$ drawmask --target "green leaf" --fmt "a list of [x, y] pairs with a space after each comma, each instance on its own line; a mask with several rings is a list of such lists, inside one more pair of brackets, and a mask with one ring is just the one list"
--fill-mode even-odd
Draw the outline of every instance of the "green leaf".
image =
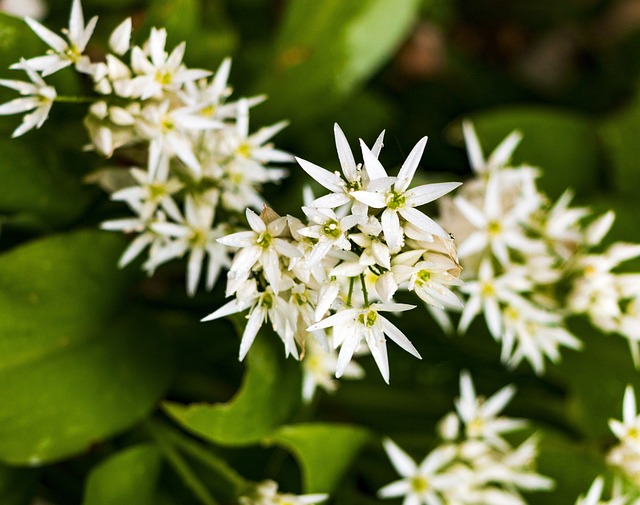
[[152, 505], [155, 501], [155, 490], [161, 466], [161, 454], [158, 448], [151, 444], [145, 444], [128, 448], [111, 456], [92, 470], [86, 483], [83, 505]]
[[37, 478], [37, 471], [25, 469], [14, 468], [0, 464], [0, 502], [3, 505], [26, 505], [31, 503], [31, 499], [35, 491], [35, 485]]
[[[326, 112], [327, 106], [338, 102], [378, 70], [396, 49], [410, 29], [421, 4], [420, 0], [402, 0], [394, 3], [384, 0], [363, 0], [356, 2], [348, 2], [341, 0], [298, 0], [289, 3], [270, 65], [265, 68], [262, 81], [256, 89], [261, 93], [266, 92], [270, 98], [270, 113], [276, 118], [288, 117], [295, 122]], [[305, 104], [296, 107], [290, 104]]]
[[61, 225], [74, 220], [85, 210], [93, 195], [93, 191], [81, 182], [80, 178], [66, 167], [61, 156], [48, 145], [34, 145], [34, 136], [16, 139], [4, 138], [0, 132], [0, 151], [4, 154], [0, 159], [0, 177], [3, 187], [0, 193], [0, 214], [18, 214], [23, 219], [28, 219], [48, 225]]
[[249, 353], [247, 368], [242, 386], [234, 398], [226, 404], [216, 404], [198, 403], [187, 405], [168, 402], [164, 404], [165, 411], [182, 426], [188, 430], [204, 438], [220, 444], [238, 446], [254, 444], [273, 431], [276, 427], [289, 419], [294, 409], [299, 404], [300, 390], [300, 376], [298, 362], [284, 359], [281, 346], [275, 346], [265, 340], [267, 337], [276, 338], [271, 332], [263, 332], [255, 341]]
[[116, 236], [96, 231], [82, 231], [39, 240], [13, 249], [0, 257], [0, 391], [0, 459], [17, 464], [37, 464], [63, 458], [82, 451], [91, 445], [130, 426], [148, 414], [166, 387], [170, 367], [162, 340], [150, 332], [148, 323], [141, 317], [125, 319], [119, 313], [124, 301], [125, 275], [117, 271], [116, 262], [123, 244]]
[[512, 130], [519, 130], [524, 136], [513, 157], [514, 163], [526, 163], [543, 169], [539, 185], [553, 197], [557, 197], [570, 187], [579, 194], [593, 191], [599, 187], [599, 155], [596, 129], [587, 117], [576, 113], [547, 108], [520, 106], [491, 110], [472, 115], [472, 120], [487, 156]]
[[281, 445], [287, 449], [295, 456], [302, 468], [305, 493], [331, 493], [336, 487], [365, 443], [369, 440], [370, 434], [364, 428], [340, 424], [320, 423], [307, 423], [283, 426], [267, 438], [269, 442]]
[[640, 136], [640, 95], [636, 97], [626, 108], [604, 121], [600, 129], [602, 136], [613, 171], [612, 178], [615, 189], [622, 193], [631, 193], [635, 195], [640, 188], [640, 165], [638, 161], [637, 140]]

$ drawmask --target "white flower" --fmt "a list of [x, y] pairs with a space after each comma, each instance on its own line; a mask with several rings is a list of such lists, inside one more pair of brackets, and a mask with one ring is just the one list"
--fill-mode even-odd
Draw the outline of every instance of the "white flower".
[[500, 435], [523, 428], [527, 425], [525, 420], [497, 416], [509, 402], [515, 393], [515, 387], [511, 385], [504, 387], [488, 399], [476, 396], [475, 389], [469, 372], [463, 371], [460, 377], [460, 396], [455, 402], [458, 414], [465, 428], [466, 436], [470, 439], [478, 439], [485, 442], [491, 446], [500, 449], [509, 448], [508, 444]]
[[[336, 122], [334, 126], [335, 141], [342, 172], [331, 172], [319, 166], [300, 158], [295, 158], [301, 167], [316, 181], [331, 192], [330, 194], [315, 200], [309, 206], [332, 209], [351, 202], [353, 206], [352, 213], [360, 215], [366, 215], [367, 207], [354, 200], [354, 192], [365, 189], [376, 189], [381, 190], [390, 186], [395, 179], [384, 176], [373, 184], [366, 171], [363, 171], [361, 165], [356, 164], [353, 154], [344, 133]], [[384, 132], [382, 132], [374, 146], [372, 156], [377, 157], [382, 146]]]
[[180, 43], [169, 55], [165, 50], [167, 34], [165, 29], [152, 28], [147, 48], [151, 59], [148, 59], [144, 51], [139, 47], [133, 47], [131, 55], [131, 67], [137, 75], [133, 80], [134, 96], [145, 100], [152, 97], [157, 98], [163, 97], [163, 90], [177, 91], [183, 83], [207, 77], [211, 72], [199, 69], [187, 69], [182, 63], [185, 50], [185, 42]]
[[351, 246], [349, 241], [346, 237], [346, 232], [352, 228], [362, 220], [362, 216], [356, 215], [350, 215], [340, 218], [330, 209], [317, 209], [310, 207], [301, 208], [314, 224], [298, 230], [298, 234], [318, 240], [308, 256], [305, 258], [308, 265], [313, 266], [319, 262], [335, 247], [342, 250], [350, 250]]
[[174, 239], [171, 248], [167, 248], [164, 254], [154, 259], [150, 258], [144, 268], [152, 271], [160, 264], [175, 258], [180, 257], [189, 252], [189, 258], [187, 268], [187, 292], [191, 297], [195, 294], [201, 275], [203, 261], [207, 255], [209, 259], [206, 286], [208, 290], [212, 289], [223, 267], [228, 267], [229, 263], [227, 248], [216, 241], [224, 232], [224, 226], [213, 227], [215, 208], [203, 199], [197, 199], [191, 195], [187, 195], [185, 199], [185, 216], [177, 223], [161, 222], [152, 225], [152, 230], [157, 233]]
[[16, 114], [34, 110], [29, 114], [25, 115], [21, 125], [13, 132], [12, 137], [17, 137], [25, 133], [33, 128], [40, 128], [48, 117], [50, 110], [57, 95], [55, 88], [46, 84], [46, 83], [40, 76], [25, 60], [21, 60], [23, 68], [31, 80], [31, 83], [14, 80], [0, 80], [0, 86], [5, 86], [16, 90], [23, 96], [0, 105], [0, 115], [7, 115]]
[[251, 230], [234, 233], [218, 239], [219, 243], [240, 249], [235, 256], [228, 274], [227, 296], [234, 293], [239, 285], [244, 281], [257, 263], [262, 267], [266, 279], [275, 293], [279, 294], [279, 285], [281, 280], [280, 255], [290, 258], [301, 256], [299, 252], [286, 238], [282, 238], [287, 231], [287, 217], [280, 217], [270, 220], [259, 216], [250, 209], [246, 209], [246, 217]]
[[378, 497], [385, 498], [404, 497], [403, 505], [441, 505], [445, 503], [443, 493], [449, 488], [456, 484], [455, 479], [442, 470], [456, 457], [456, 448], [452, 446], [445, 446], [437, 448], [428, 455], [419, 465], [390, 439], [385, 439], [382, 444], [391, 462], [398, 473], [402, 478], [385, 486], [378, 491]]
[[[353, 197], [364, 204], [377, 209], [384, 208], [381, 219], [385, 240], [390, 250], [394, 251], [401, 247], [403, 233], [399, 216], [418, 228], [428, 233], [444, 237], [448, 235], [437, 223], [416, 208], [437, 199], [461, 185], [461, 183], [444, 183], [428, 184], [408, 189], [413, 178], [427, 141], [425, 137], [416, 144], [403, 164], [393, 185], [384, 193], [367, 190], [354, 191]], [[362, 150], [366, 171], [374, 184], [377, 179], [387, 180], [388, 176], [384, 168], [377, 158], [363, 143]]]
[[522, 135], [517, 131], [513, 132], [500, 143], [486, 161], [480, 143], [472, 123], [466, 119], [463, 123], [463, 131], [468, 157], [473, 171], [479, 175], [487, 175], [502, 168], [508, 164], [514, 151], [522, 139]]
[[508, 265], [510, 261], [509, 248], [528, 254], [545, 252], [544, 245], [526, 237], [521, 222], [527, 217], [531, 210], [532, 204], [527, 198], [523, 198], [511, 208], [505, 209], [503, 205], [501, 179], [496, 175], [490, 176], [486, 185], [483, 208], [481, 209], [463, 197], [459, 196], [454, 199], [455, 204], [464, 217], [476, 228], [459, 246], [458, 252], [461, 259], [485, 251], [488, 247], [502, 265]]
[[[88, 57], [83, 55], [87, 44], [94, 30], [98, 17], [94, 16], [85, 26], [82, 8], [80, 0], [73, 0], [70, 16], [68, 29], [62, 31], [67, 36], [67, 41], [30, 17], [24, 19], [30, 27], [52, 50], [50, 54], [25, 60], [27, 65], [46, 76], [54, 73], [61, 69], [74, 64], [77, 70], [84, 73], [91, 73], [92, 66]], [[25, 68], [24, 61], [11, 66], [10, 68]]]
[[341, 377], [355, 352], [364, 337], [385, 382], [389, 383], [389, 368], [387, 355], [385, 334], [403, 349], [421, 360], [421, 356], [405, 335], [394, 325], [390, 321], [380, 314], [380, 312], [398, 312], [410, 310], [416, 306], [406, 304], [390, 303], [375, 303], [365, 308], [345, 308], [306, 329], [310, 332], [323, 328], [333, 327], [333, 343], [335, 348], [341, 346], [336, 369], [336, 377]]
[[294, 332], [293, 328], [295, 324], [290, 313], [289, 304], [269, 287], [263, 292], [257, 291], [255, 278], [245, 282], [239, 291], [238, 297], [224, 305], [206, 317], [201, 321], [210, 321], [236, 313], [251, 309], [247, 318], [247, 322], [242, 337], [239, 352], [239, 360], [242, 361], [248, 352], [260, 328], [267, 320], [271, 322], [274, 330], [284, 342], [286, 355], [293, 354], [297, 360], [298, 354], [294, 339]]
[[609, 421], [609, 427], [620, 442], [633, 448], [637, 451], [640, 460], [640, 416], [637, 411], [635, 394], [632, 386], [628, 385], [625, 391], [623, 403], [623, 415], [622, 422], [611, 418]]

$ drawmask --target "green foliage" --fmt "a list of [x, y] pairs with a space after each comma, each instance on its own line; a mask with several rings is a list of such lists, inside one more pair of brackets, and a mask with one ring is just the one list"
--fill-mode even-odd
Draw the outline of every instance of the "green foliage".
[[299, 462], [303, 471], [304, 490], [308, 493], [329, 493], [333, 492], [370, 436], [366, 429], [360, 427], [340, 424], [320, 423], [307, 423], [282, 426], [267, 439], [271, 442], [279, 444], [291, 451]]
[[[363, 83], [365, 79], [377, 70], [402, 41], [415, 18], [421, 2], [414, 0], [403, 0], [396, 2], [381, 0], [366, 0], [358, 2], [301, 0], [289, 3], [282, 26], [279, 31], [270, 62], [264, 69], [262, 78], [255, 90], [261, 93], [267, 93], [270, 98], [269, 117], [286, 117], [297, 123], [324, 113]], [[290, 104], [305, 104], [302, 108]]]
[[0, 465], [0, 502], [4, 505], [26, 505], [30, 502], [34, 492], [34, 485], [37, 481], [37, 472], [33, 470], [13, 468], [5, 465]]
[[4, 406], [0, 414], [0, 459], [12, 463], [37, 465], [84, 451], [92, 444], [127, 428], [147, 414], [165, 389], [168, 376], [167, 360], [158, 337], [144, 330], [146, 324], [119, 315], [123, 304], [125, 276], [114, 270], [122, 242], [109, 234], [92, 231], [81, 231], [40, 240], [13, 249], [0, 257], [0, 303], [3, 308], [0, 318], [0, 384], [0, 400]]
[[625, 194], [636, 194], [640, 187], [640, 179], [638, 175], [640, 168], [636, 146], [637, 140], [640, 136], [640, 98], [636, 97], [629, 105], [606, 119], [601, 126], [601, 134], [608, 151], [612, 172], [611, 176], [613, 180], [616, 191]]
[[157, 447], [151, 444], [140, 444], [114, 454], [94, 468], [87, 479], [83, 505], [151, 505], [156, 503], [155, 496], [155, 490], [161, 467], [161, 454]]
[[270, 343], [265, 341], [266, 335], [257, 338], [248, 355], [247, 369], [242, 386], [234, 398], [226, 404], [193, 404], [186, 406], [171, 402], [164, 403], [165, 411], [177, 422], [190, 431], [208, 440], [224, 445], [242, 446], [256, 443], [269, 434], [279, 425], [288, 420], [299, 401], [300, 387], [300, 376], [299, 369], [295, 364], [280, 355], [281, 349], [276, 349]]
[[549, 108], [518, 106], [491, 110], [471, 116], [483, 146], [495, 146], [511, 132], [516, 129], [522, 133], [524, 139], [514, 153], [513, 161], [517, 164], [524, 163], [543, 168], [540, 186], [552, 197], [557, 197], [570, 187], [582, 195], [589, 194], [599, 187], [601, 180], [599, 172], [599, 147], [596, 126], [585, 116], [578, 113]]

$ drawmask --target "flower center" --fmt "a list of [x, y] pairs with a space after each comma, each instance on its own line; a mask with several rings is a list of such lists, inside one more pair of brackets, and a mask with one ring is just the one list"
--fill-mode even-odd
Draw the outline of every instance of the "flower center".
[[429, 281], [431, 277], [431, 273], [429, 271], [425, 270], [420, 270], [417, 274], [417, 278], [423, 283], [425, 283]]
[[268, 248], [270, 245], [272, 240], [272, 236], [267, 232], [262, 232], [259, 236], [256, 242], [258, 246], [259, 246], [264, 249]]
[[322, 233], [326, 236], [336, 239], [341, 236], [342, 233], [339, 222], [335, 220], [329, 220], [323, 225], [322, 229]]
[[269, 293], [264, 293], [261, 298], [260, 305], [270, 310], [273, 306], [274, 300], [273, 301], [273, 296]]
[[502, 231], [502, 225], [499, 221], [493, 220], [487, 224], [487, 231], [490, 236], [495, 236], [499, 235]]
[[417, 493], [422, 493], [428, 490], [430, 486], [428, 481], [425, 477], [419, 476], [415, 476], [411, 478], [410, 484], [413, 491]]
[[357, 319], [359, 323], [368, 328], [373, 327], [375, 323], [377, 318], [377, 313], [373, 309], [368, 312], [359, 314]]
[[489, 282], [484, 282], [486, 283], [482, 283], [481, 290], [481, 296], [484, 297], [491, 297], [495, 296], [496, 292], [493, 283]]
[[167, 70], [161, 71], [163, 70], [159, 70], [156, 74], [155, 78], [156, 82], [157, 82], [163, 86], [166, 86], [172, 83], [173, 78], [172, 74], [168, 71]]
[[405, 196], [395, 191], [389, 191], [386, 196], [386, 203], [388, 208], [392, 210], [397, 210], [404, 207], [406, 202]]
[[163, 198], [167, 193], [165, 185], [161, 183], [154, 183], [148, 186], [149, 194], [149, 200], [153, 201], [157, 201]]
[[206, 243], [207, 237], [205, 230], [199, 229], [192, 229], [189, 239], [192, 248], [199, 248], [203, 247]]
[[251, 154], [251, 146], [245, 142], [239, 145], [237, 149], [237, 154], [242, 157], [247, 158], [249, 158]]

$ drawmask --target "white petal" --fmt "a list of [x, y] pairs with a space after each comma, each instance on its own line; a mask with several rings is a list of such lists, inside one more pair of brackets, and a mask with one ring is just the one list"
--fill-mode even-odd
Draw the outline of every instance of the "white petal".
[[132, 19], [129, 17], [122, 22], [112, 33], [109, 39], [109, 46], [114, 53], [120, 56], [128, 51], [130, 43], [132, 28]]
[[400, 215], [409, 222], [418, 228], [425, 232], [445, 238], [449, 238], [449, 236], [434, 220], [415, 208], [407, 207], [399, 210]]
[[382, 165], [375, 155], [373, 154], [362, 140], [360, 140], [360, 144], [363, 156], [364, 163], [365, 169], [371, 180], [380, 178], [387, 177], [387, 173]]
[[467, 152], [472, 168], [475, 173], [481, 173], [486, 170], [484, 157], [483, 155], [481, 146], [472, 123], [466, 119], [463, 123], [463, 130], [466, 148]]
[[398, 192], [404, 192], [408, 187], [413, 179], [414, 175], [424, 151], [427, 141], [427, 137], [423, 137], [414, 147], [403, 164], [398, 174], [398, 180], [395, 184], [394, 189]]
[[305, 171], [310, 176], [320, 184], [334, 193], [343, 193], [343, 182], [341, 178], [334, 173], [332, 173], [321, 167], [312, 163], [297, 157], [296, 160]]
[[414, 476], [417, 470], [417, 466], [413, 459], [389, 438], [386, 438], [383, 442], [383, 446], [392, 464], [401, 477], [409, 477]]
[[356, 164], [349, 144], [343, 132], [336, 122], [334, 125], [334, 132], [336, 147], [342, 170], [347, 180], [351, 181], [355, 179], [356, 175]]
[[30, 17], [26, 17], [25, 20], [29, 26], [36, 34], [36, 35], [57, 52], [60, 53], [64, 52], [68, 47], [67, 42], [62, 38], [39, 23]]
[[405, 194], [407, 201], [407, 205], [414, 207], [420, 206], [435, 200], [455, 189], [463, 183], [455, 182], [450, 182], [448, 183], [438, 183], [422, 185], [412, 189]]
[[250, 315], [243, 333], [239, 353], [239, 360], [242, 361], [248, 352], [264, 320], [264, 313], [261, 307], [256, 307]]
[[394, 325], [390, 321], [384, 317], [380, 315], [377, 316], [380, 317], [385, 334], [403, 349], [419, 359], [422, 359], [419, 353], [415, 348], [408, 338]]
[[400, 244], [402, 230], [401, 229], [398, 216], [396, 212], [385, 209], [381, 217], [381, 221], [385, 239], [390, 250], [390, 251], [394, 251]]

